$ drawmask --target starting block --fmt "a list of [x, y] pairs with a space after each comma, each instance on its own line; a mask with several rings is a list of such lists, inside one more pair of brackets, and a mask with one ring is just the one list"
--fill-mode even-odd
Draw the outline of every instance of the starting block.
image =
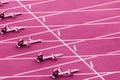
[[19, 13], [5, 13], [4, 10], [1, 14], [0, 12], [0, 18], [1, 20], [7, 18], [15, 18], [15, 17], [23, 14]]
[[24, 47], [28, 46], [28, 48], [31, 44], [40, 43], [44, 40], [41, 39], [35, 40], [30, 39], [27, 41], [23, 41], [25, 40], [19, 41], [16, 43], [16, 46], [20, 48], [20, 47]]
[[70, 70], [70, 69], [66, 71], [59, 71], [61, 72], [58, 71], [54, 73], [54, 71], [51, 76], [51, 77], [55, 79], [56, 78], [60, 77], [61, 76], [72, 76], [74, 73], [79, 72], [79, 69], [74, 69]]
[[0, 34], [3, 34], [11, 32], [17, 32], [26, 28], [22, 27], [11, 27], [7, 26], [2, 28], [1, 29]]

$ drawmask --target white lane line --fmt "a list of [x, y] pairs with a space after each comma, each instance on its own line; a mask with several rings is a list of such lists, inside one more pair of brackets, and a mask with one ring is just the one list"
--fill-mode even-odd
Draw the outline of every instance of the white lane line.
[[[100, 37], [100, 39], [113, 39], [116, 38], [117, 39], [118, 38], [119, 39], [119, 37], [108, 37], [109, 36], [120, 34], [120, 32], [112, 33], [112, 34], [107, 34], [107, 35], [101, 36], [101, 37], [99, 36], [98, 37]], [[5, 41], [10, 41], [10, 40], [18, 39], [22, 37], [28, 37], [32, 35], [40, 34], [40, 33], [31, 34], [31, 35], [21, 36], [21, 37], [11, 38], [11, 39], [1, 40], [0, 43], [4, 43]], [[89, 39], [81, 39], [81, 40], [90, 40], [94, 38], [89, 38]], [[108, 37], [108, 38], [102, 38], [102, 37]], [[46, 41], [46, 42], [50, 42], [50, 41]], [[95, 41], [97, 37], [95, 38]], [[47, 31], [48, 32], [48, 31]], [[73, 40], [74, 41], [74, 40]], [[6, 43], [7, 43], [7, 42]], [[9, 43], [9, 42], [8, 42]], [[12, 43], [12, 42], [11, 42]], [[13, 43], [14, 43], [14, 42]]]
[[[14, 78], [18, 78], [27, 77], [25, 78], [36, 77], [34, 78], [39, 77], [50, 77], [52, 75], [27, 75], [25, 76], [0, 76], [1, 77], [5, 77]], [[100, 74], [104, 75], [107, 74], [105, 75], [114, 74], [120, 73], [120, 71], [114, 71], [110, 72], [99, 72]], [[74, 76], [79, 76], [80, 75], [84, 76], [85, 75], [94, 75], [96, 73], [80, 73], [78, 74], [74, 74]], [[88, 79], [83, 79], [86, 80]]]
[[[84, 58], [87, 57], [92, 57], [96, 56], [99, 57], [103, 57], [116, 56], [120, 56], [120, 51], [119, 49], [119, 53], [109, 54], [104, 54], [106, 53], [101, 54], [99, 53], [95, 53], [92, 55], [82, 55], [80, 56]], [[0, 58], [0, 60], [32, 60], [36, 58], [34, 57], [26, 57], [22, 58]], [[67, 58], [65, 59], [70, 58], [78, 58], [75, 56], [64, 56], [59, 58]], [[93, 67], [94, 67], [94, 66], [93, 65]]]
[[[63, 44], [55, 46], [54, 46], [42, 49], [40, 49], [32, 51], [19, 54], [6, 57], [7, 58], [17, 57], [20, 56], [30, 54], [37, 52], [42, 51], [53, 49], [61, 47], [65, 47], [64, 46]], [[100, 39], [100, 38], [109, 36], [111, 34], [108, 34], [100, 36], [93, 38], [91, 38], [91, 40], [95, 40]], [[66, 45], [70, 45], [83, 42], [86, 41], [91, 41], [89, 40], [79, 40], [81, 41], [71, 42]], [[113, 34], [115, 34], [114, 32]]]
[[[94, 77], [90, 77], [83, 80], [90, 80], [95, 79], [100, 77], [97, 76], [92, 76]], [[100, 75], [103, 76], [107, 76], [115, 73], [110, 72], [112, 73], [107, 73]]]
[[[88, 9], [98, 7], [108, 5], [115, 3], [116, 3], [120, 2], [120, 0], [116, 0], [116, 1], [109, 2], [98, 4], [97, 5], [89, 6], [81, 9]], [[74, 10], [72, 11], [75, 11], [80, 10], [78, 9]]]
[[[24, 72], [12, 75], [14, 76], [18, 76], [30, 73], [38, 71], [44, 70], [56, 67], [58, 67], [58, 65], [61, 66], [70, 64], [75, 63], [81, 61], [79, 60], [75, 60], [73, 61], [65, 62], [63, 63], [51, 66], [41, 68], [37, 69]], [[0, 79], [3, 79], [8, 78], [10, 77], [0, 77]]]
[[[31, 70], [31, 71], [23, 72], [23, 73], [16, 74], [18, 76], [18, 75], [28, 74], [28, 73], [36, 72], [36, 71], [45, 70], [45, 69], [53, 68], [53, 67], [58, 67], [58, 65], [60, 66], [67, 65], [67, 64], [72, 64], [72, 63], [80, 62], [81, 60], [74, 60], [74, 61], [66, 62], [61, 64], [58, 64], [53, 66], [47, 67], [42, 69], [40, 68], [41, 69]], [[94, 57], [84, 58], [84, 60], [89, 60], [89, 59], [92, 59], [100, 56], [93, 56]], [[113, 54], [119, 51], [113, 51], [113, 52], [105, 53], [105, 54]], [[96, 74], [95, 72], [94, 74]], [[119, 50], [120, 51], [120, 50]]]
[[87, 65], [85, 66], [88, 66], [92, 71], [96, 73], [96, 75], [97, 75], [103, 80], [105, 80], [99, 73], [88, 64], [85, 60], [80, 57], [82, 56], [80, 56], [72, 49], [60, 38], [47, 26], [37, 17], [28, 9], [18, 0], [17, 1], [22, 7], [23, 5], [23, 8], [27, 10], [37, 21], [41, 24], [49, 31], [59, 40], [62, 42], [60, 43], [62, 43], [75, 55], [81, 60], [82, 60], [83, 63]]
[[24, 76], [0, 76], [1, 77], [7, 78], [5, 77], [10, 78], [36, 78], [39, 77], [37, 78], [43, 77], [41, 78], [46, 77], [50, 77], [52, 75], [28, 75]]
[[[54, 65], [54, 66], [47, 67], [40, 69], [42, 68], [38, 69], [32, 70], [20, 73], [13, 75], [14, 76], [20, 76], [21, 75], [30, 73], [43, 70], [48, 69], [55, 67], [58, 67], [58, 65]], [[72, 61], [64, 63], [59, 64], [59, 66], [63, 66], [69, 64], [75, 63], [80, 61], [82, 60], [76, 60]], [[120, 51], [119, 49], [119, 51], [115, 51], [107, 53], [105, 54], [113, 54]], [[93, 58], [97, 57], [99, 56], [95, 56], [93, 57], [85, 58], [84, 60], [92, 59]], [[1, 77], [0, 79], [3, 79], [8, 78], [10, 77]], [[94, 74], [96, 74], [95, 72]], [[100, 74], [101, 74], [101, 73], [100, 72]], [[79, 74], [78, 73], [78, 75], [79, 75]]]
[[[73, 42], [78, 41], [84, 40], [87, 41], [89, 40], [90, 42], [90, 40], [93, 41], [103, 40], [107, 40], [118, 39], [120, 39], [120, 37], [109, 37], [105, 38], [101, 38], [97, 39], [90, 38], [86, 39], [88, 38], [84, 39], [70, 39], [62, 40], [66, 42], [70, 42], [75, 41]], [[0, 42], [2, 44], [15, 44], [17, 42], [15, 41], [9, 41], [5, 42]], [[42, 42], [50, 42], [48, 43], [55, 42], [61, 42], [58, 40], [45, 40]]]
[[[0, 77], [7, 78], [38, 78], [43, 77], [41, 78], [46, 77], [50, 77], [52, 75], [28, 75], [24, 76], [0, 76]], [[92, 77], [84, 79], [85, 80], [89, 80], [94, 79], [99, 77], [97, 76], [93, 76], [95, 77]], [[115, 74], [111, 72], [111, 73], [100, 74], [103, 76], [107, 76], [113, 74]], [[75, 74], [74, 74], [74, 76], [79, 76]], [[87, 72], [86, 74], [88, 75]], [[81, 73], [80, 75], [82, 75]], [[84, 72], [84, 74], [85, 74], [85, 73]]]
[[[34, 78], [39, 77], [50, 77], [52, 75], [27, 75], [25, 76], [0, 76], [0, 77], [4, 77], [15, 78], [20, 78], [27, 77], [25, 78], [36, 77]], [[113, 74], [120, 73], [120, 71], [114, 71], [110, 72], [99, 72], [99, 73], [104, 75], [106, 74], [110, 75], [108, 74]], [[74, 76], [76, 76], [83, 75], [81, 76], [88, 75], [94, 75], [96, 73], [80, 73], [78, 74], [74, 74]], [[86, 78], [85, 80], [87, 80]]]
[[118, 15], [116, 16], [104, 18], [98, 20], [94, 20], [89, 22], [85, 22], [84, 24], [89, 24], [98, 22], [108, 20], [118, 18], [120, 17], [120, 15]]
[[[47, 13], [51, 14], [60, 12], [69, 13], [73, 13], [86, 12], [93, 12], [106, 11], [111, 11], [120, 10], [120, 8], [109, 8], [105, 9], [94, 9], [86, 10], [82, 10], [78, 11], [80, 10], [76, 11], [67, 10], [63, 11], [51, 11], [39, 12], [32, 12], [35, 14]], [[30, 14], [27, 12], [21, 12], [19, 13], [26, 14]]]
[[[106, 72], [98, 72], [101, 74], [109, 74], [107, 73], [115, 74], [120, 73], [120, 71], [110, 71]], [[94, 75], [96, 73], [76, 73], [75, 75], [77, 76], [78, 74], [78, 76], [81, 75]]]
[[[43, 1], [35, 3], [30, 4], [33, 5], [31, 6], [35, 5], [47, 3], [54, 1], [57, 1], [55, 0], [46, 0], [48, 1]], [[21, 8], [23, 6], [16, 6], [18, 7], [14, 7], [3, 9], [0, 10], [1, 11], [13, 10], [14, 9]], [[29, 6], [29, 4], [28, 4], [24, 6]]]
[[[120, 22], [104, 22], [102, 23], [97, 23], [85, 24], [67, 24], [61, 25], [57, 24], [53, 25], [48, 25], [49, 27], [54, 28], [64, 27], [67, 26], [65, 27], [70, 26], [88, 26], [89, 28], [89, 25], [103, 25], [116, 24], [120, 24]], [[22, 25], [23, 26], [18, 25], [20, 26], [11, 26], [14, 27], [19, 27], [32, 28], [43, 28], [45, 26], [36, 26], [38, 25], [34, 26], [30, 26], [24, 25], [26, 26]], [[58, 28], [58, 30], [59, 30], [59, 29]]]
[[[103, 21], [106, 20], [112, 19], [115, 18], [119, 18], [120, 16], [120, 15], [116, 15], [118, 16], [114, 16], [100, 19], [92, 21], [91, 23], [91, 21], [79, 24], [78, 23], [78, 27], [80, 25], [92, 25], [92, 24], [95, 25], [97, 25], [98, 24], [99, 26], [99, 23], [95, 23], [96, 22], [99, 22], [103, 20]], [[12, 22], [6, 23], [1, 24], [0, 26], [3, 26], [7, 24], [9, 25], [18, 23], [32, 20], [35, 20], [35, 18], [27, 18], [29, 19], [24, 19]], [[48, 17], [53, 16], [58, 14], [56, 12], [55, 14], [51, 14], [43, 15], [45, 16], [43, 17]], [[42, 18], [43, 16], [38, 16], [38, 18]], [[111, 24], [113, 23], [107, 22], [107, 24]], [[104, 23], [106, 22], [102, 23], [100, 24], [106, 24]], [[118, 23], [120, 22], [116, 22], [116, 24]], [[115, 23], [114, 21], [113, 24]], [[94, 23], [94, 24], [93, 24], [93, 21]], [[88, 23], [89, 23], [90, 24], [88, 24]], [[76, 23], [76, 25], [77, 25], [77, 24]], [[73, 25], [72, 24], [72, 26], [73, 26]]]
[[[40, 32], [27, 35], [17, 37], [4, 40], [1, 40], [0, 42], [12, 40], [22, 38], [20, 37], [25, 37], [32, 36], [45, 33], [48, 33], [50, 31], [43, 31], [45, 32]], [[54, 29], [51, 31], [62, 30], [69, 28], [76, 27], [74, 26], [67, 26], [69, 27], [64, 27], [56, 29]], [[119, 34], [120, 32], [116, 33]]]
[[13, 41], [8, 41], [10, 42], [0, 42], [0, 44], [4, 44], [2, 43], [7, 44], [15, 44], [17, 42]]
[[[70, 26], [70, 27], [58, 28], [61, 29], [65, 29], [74, 27], [76, 26]], [[31, 34], [29, 35], [32, 35], [33, 36], [34, 35], [38, 35], [39, 33], [37, 33], [33, 34], [33, 35]], [[17, 39], [21, 37], [23, 36], [20, 36], [20, 37], [12, 38], [14, 39], [18, 38]], [[45, 33], [50, 32], [48, 31], [44, 32], [43, 33]], [[85, 24], [86, 25], [93, 25], [91, 24]], [[84, 25], [84, 24], [80, 24], [80, 25]], [[87, 9], [89, 7], [88, 5]], [[26, 20], [22, 20], [25, 21], [26, 21]], [[0, 24], [3, 25], [5, 24]], [[27, 34], [26, 37], [28, 36]], [[34, 19], [33, 17], [32, 19]], [[30, 19], [26, 19], [28, 20]], [[10, 24], [12, 24], [11, 22]], [[40, 33], [40, 34], [42, 33], [40, 32]], [[10, 38], [9, 40], [11, 40]], [[86, 7], [85, 6], [85, 8], [86, 8]], [[82, 7], [82, 9], [83, 9], [83, 8]], [[49, 16], [50, 16], [50, 15], [49, 14]], [[52, 16], [52, 15], [51, 14], [51, 16]], [[109, 19], [110, 19], [110, 18], [109, 17]], [[19, 21], [18, 20], [18, 22], [19, 22]], [[21, 21], [20, 20], [20, 22], [21, 22]], [[58, 29], [57, 28], [57, 30], [58, 30]]]
[[[110, 2], [99, 4], [91, 6], [89, 6], [81, 8], [70, 10], [72, 11], [76, 11], [86, 9], [92, 8], [105, 5], [111, 4], [115, 3], [120, 2], [120, 1], [117, 0], [117, 1]], [[9, 23], [5, 23], [8, 24], [12, 24], [25, 21], [32, 20], [36, 19], [34, 18], [29, 18], [29, 19], [18, 21]], [[59, 12], [54, 14], [45, 15], [45, 17], [47, 17], [55, 15], [63, 14], [65, 12], [61, 13], [63, 12]], [[41, 16], [37, 17], [39, 18], [43, 17]], [[5, 24], [1, 24], [1, 26], [4, 25], [5, 25]]]
[[[108, 2], [95, 5], [85, 7], [85, 9], [87, 9], [97, 7], [101, 6], [108, 5], [120, 2], [119, 0], [115, 0], [115, 1]], [[54, 1], [57, 1], [55, 0], [47, 0], [49, 1], [44, 1], [31, 4], [32, 5], [34, 5], [46, 3]], [[16, 6], [18, 7], [14, 7], [5, 9], [3, 10], [7, 10], [20, 8], [23, 6]], [[29, 4], [25, 5], [25, 6], [29, 6], [27, 5]], [[2, 10], [4, 9], [0, 10], [0, 11], [4, 11]], [[84, 9], [83, 7], [82, 9]], [[78, 9], [77, 8], [77, 10], [78, 10]]]

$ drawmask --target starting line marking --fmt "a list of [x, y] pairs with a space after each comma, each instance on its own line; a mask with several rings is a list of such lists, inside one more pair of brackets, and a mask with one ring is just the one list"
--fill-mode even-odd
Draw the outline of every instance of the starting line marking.
[[32, 7], [30, 3], [29, 5], [29, 9], [33, 8]]
[[44, 15], [42, 18], [43, 22], [46, 22]]
[[76, 45], [73, 45], [75, 51], [77, 51]]
[[59, 30], [57, 32], [59, 37], [60, 35], [61, 37], [61, 34]]
[[93, 62], [91, 60], [90, 62], [90, 66], [94, 68]]

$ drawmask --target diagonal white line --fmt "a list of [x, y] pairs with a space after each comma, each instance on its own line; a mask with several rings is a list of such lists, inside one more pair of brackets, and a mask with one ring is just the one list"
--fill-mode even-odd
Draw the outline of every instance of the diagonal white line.
[[[42, 69], [38, 69], [30, 71], [24, 72], [19, 74], [15, 74], [18, 75], [16, 76], [25, 74], [38, 71], [51, 68], [56, 67], [58, 67], [58, 65], [61, 66], [68, 64], [76, 63], [77, 62], [82, 61], [80, 60], [76, 60], [72, 61], [60, 64], [53, 66], [47, 67]], [[92, 57], [84, 58], [84, 60], [87, 60], [92, 59], [100, 56], [94, 56]], [[119, 52], [120, 52], [120, 50], [116, 50], [118, 51], [108, 52], [110, 53], [104, 53], [107, 54], [113, 54]], [[95, 72], [95, 74], [96, 74], [96, 73]]]
[[[108, 2], [95, 5], [89, 6], [84, 9], [87, 9], [97, 7], [101, 6], [108, 5], [120, 2], [119, 0], [115, 0], [115, 1]], [[31, 5], [35, 5], [43, 3], [51, 2], [52, 1], [57, 1], [55, 0], [49, 0], [47, 1], [39, 2], [31, 4]], [[14, 7], [5, 9], [3, 10], [8, 10], [12, 9], [21, 8], [23, 6], [16, 6], [18, 7]], [[27, 5], [29, 4], [25, 5], [25, 6], [29, 6]], [[1, 9], [0, 11], [2, 11]], [[26, 1], [27, 0], [25, 0], [25, 1]], [[28, 0], [28, 1], [29, 1], [30, 0]]]
[[[103, 20], [107, 20], [112, 18], [115, 18], [115, 17], [120, 17], [120, 16], [109, 17], [109, 18], [99, 19], [99, 20], [92, 21], [92, 22], [98, 22]], [[88, 23], [91, 23], [91, 22], [87, 22], [82, 24], [76, 24], [76, 25], [92, 25], [92, 24], [88, 24]], [[40, 33], [30, 34], [25, 36], [21, 36], [21, 37], [33, 36], [33, 35], [36, 35]], [[76, 27], [72, 25], [73, 26], [62, 28], [59, 29], [60, 30], [60, 29], [66, 29], [66, 28]], [[18, 39], [18, 37], [17, 38], [13, 38], [13, 39]], [[49, 31], [46, 31], [46, 32], [49, 32]], [[8, 40], [11, 40], [11, 39], [8, 39]], [[118, 24], [119, 22], [117, 22]], [[100, 24], [98, 23], [98, 24]], [[21, 38], [19, 37], [19, 38]], [[34, 18], [33, 18], [34, 19]], [[95, 24], [96, 25], [96, 24]], [[57, 30], [58, 30], [58, 29]], [[44, 33], [44, 32], [43, 33]]]
[[[82, 23], [81, 25], [91, 25], [87, 23], [89, 23], [98, 22], [102, 21], [103, 19], [103, 21], [106, 20], [117, 18], [119, 18], [120, 16], [120, 15], [116, 15], [118, 16], [114, 16], [100, 19], [92, 21], [92, 22], [91, 21], [89, 22]], [[1, 24], [0, 26], [4, 26], [4, 25], [8, 24], [8, 25], [22, 22], [26, 21], [35, 20], [35, 18], [27, 18], [29, 19], [25, 19], [12, 22]], [[44, 17], [48, 17], [56, 15], [58, 15], [58, 13], [52, 13], [54, 14], [49, 14], [45, 15], [41, 16], [38, 16], [38, 18], [42, 18], [44, 16]], [[96, 24], [98, 23], [93, 23]]]
[[[120, 0], [115, 0], [117, 1], [108, 2], [104, 3], [91, 6], [86, 7], [83, 9], [86, 9], [98, 7], [106, 5], [108, 5], [120, 2]], [[75, 11], [80, 10], [78, 9], [74, 10], [72, 11]]]
[[[43, 3], [49, 3], [49, 2], [56, 1], [56, 0], [46, 0], [46, 1], [41, 1], [42, 2], [32, 3], [32, 4], [30, 4], [31, 5], [34, 6], [34, 5], [43, 4]], [[7, 10], [11, 10], [11, 9], [18, 9], [18, 8], [22, 8], [22, 6], [12, 7], [11, 8], [1, 9], [0, 11], [7, 11]], [[25, 5], [25, 6], [29, 6], [29, 4]], [[24, 0], [27, 1], [27, 0]], [[29, 1], [29, 0], [28, 1]], [[32, 1], [32, 0], [31, 0]]]
[[[5, 40], [1, 40], [4, 41], [6, 41], [16, 39], [23, 37], [26, 37], [36, 35], [43, 33], [46, 33], [50, 31], [46, 31], [44, 32], [36, 33], [23, 36], [18, 37]], [[64, 28], [59, 28], [60, 31], [60, 29], [65, 29], [74, 27], [76, 27], [72, 25], [72, 26]], [[91, 24], [79, 24], [82, 25], [93, 25]], [[93, 6], [90, 6], [82, 8], [83, 9], [90, 7], [91, 7]], [[57, 28], [56, 30], [54, 30], [54, 31], [59, 30]], [[102, 5], [103, 4], [98, 4], [98, 5]], [[106, 4], [105, 2], [104, 5]], [[97, 6], [97, 5], [93, 5], [96, 6]], [[21, 20], [24, 21], [26, 20]], [[0, 24], [3, 25], [5, 24]], [[34, 19], [33, 17], [32, 19]], [[29, 20], [28, 18], [27, 20]], [[14, 23], [13, 21], [12, 23]], [[81, 8], [80, 7], [80, 9], [81, 9]], [[50, 16], [50, 15], [49, 14], [49, 16]], [[110, 18], [109, 17], [109, 19], [110, 19]], [[99, 20], [98, 19], [98, 21], [99, 21]], [[18, 22], [19, 22], [19, 21], [18, 20]], [[20, 20], [20, 22], [21, 22], [21, 21]], [[16, 23], [16, 22], [15, 21], [15, 23]], [[86, 23], [87, 23], [87, 22], [86, 21]], [[89, 22], [88, 21], [88, 23], [89, 23]], [[11, 23], [10, 22], [10, 24], [11, 24]]]
[[[1, 40], [0, 42], [3, 42], [4, 41], [5, 42], [5, 41], [14, 40], [14, 39], [18, 39], [22, 37], [29, 37], [29, 36], [34, 36], [34, 35], [43, 34], [43, 33], [48, 33], [49, 31], [43, 31], [43, 32], [34, 33], [34, 34], [28, 34], [29, 35], [19, 36], [20, 37], [10, 38], [11, 39]], [[54, 29], [52, 31], [56, 31], [56, 30], [63, 30], [64, 29], [75, 27], [74, 25], [73, 26], [63, 27], [62, 28]], [[77, 27], [78, 25], [84, 25], [84, 24], [78, 24], [78, 25], [76, 24]], [[86, 25], [86, 24], [85, 24]], [[88, 24], [89, 25], [89, 24]]]
[[[20, 54], [9, 56], [5, 58], [9, 58], [16, 57], [29, 54], [42, 51], [46, 50], [53, 49], [65, 46], [62, 44], [60, 45], [59, 45], [51, 47], [38, 50], [28, 52]], [[82, 40], [74, 42], [69, 43], [66, 45], [70, 45], [82, 42], [86, 41], [95, 40], [100, 39], [98, 38], [106, 37], [110, 35], [114, 34], [116, 33], [111, 33], [113, 34], [108, 34], [100, 36], [93, 38], [92, 38], [88, 40]], [[119, 33], [120, 33], [120, 32], [119, 31]]]
[[38, 18], [28, 9], [18, 0], [17, 1], [22, 7], [23, 5], [23, 8], [29, 12], [35, 19], [39, 22], [49, 31], [59, 40], [62, 42], [60, 43], [62, 43], [75, 55], [85, 64], [94, 72], [103, 80], [105, 80], [98, 72], [89, 65], [86, 61], [81, 58], [81, 56], [80, 56], [73, 50], [60, 38], [47, 26]]
[[[55, 67], [58, 67], [58, 65], [61, 66], [74, 63], [81, 61], [82, 60], [75, 60], [73, 61], [67, 62], [55, 65], [54, 66], [46, 67], [34, 70], [24, 72], [13, 75], [14, 76], [20, 76], [21, 75], [30, 73], [43, 70], [48, 69]], [[115, 51], [107, 53], [105, 54], [113, 54], [119, 52], [120, 52], [120, 50], [116, 51]], [[86, 60], [98, 57], [99, 56], [94, 56], [92, 57], [86, 58], [83, 60]], [[0, 79], [3, 79], [8, 78], [10, 77], [1, 77]], [[94, 74], [95, 74], [95, 73], [94, 72]]]
[[[92, 8], [105, 5], [116, 3], [120, 2], [120, 0], [116, 0], [118, 1], [109, 2], [95, 5], [91, 6], [89, 6], [81, 8], [70, 10], [72, 11], [76, 11], [86, 9]], [[28, 19], [22, 20], [14, 22], [7, 23], [5, 24], [1, 24], [1, 26], [8, 24], [8, 25], [21, 22], [30, 20], [34, 20], [36, 18], [30, 18]], [[47, 15], [44, 15], [44, 17], [47, 17], [61, 14], [66, 13], [64, 12], [60, 12], [56, 13]], [[41, 16], [37, 17], [39, 18], [43, 17]]]
[[[56, 67], [58, 67], [58, 65], [60, 66], [69, 64], [79, 62], [81, 60], [73, 60], [75, 61], [65, 62], [64, 63], [55, 65], [51, 66], [38, 69], [29, 71], [24, 72], [13, 75], [14, 76], [19, 76], [25, 74], [34, 72], [42, 70], [48, 69]], [[8, 77], [0, 77], [1, 80], [6, 78], [10, 78]]]

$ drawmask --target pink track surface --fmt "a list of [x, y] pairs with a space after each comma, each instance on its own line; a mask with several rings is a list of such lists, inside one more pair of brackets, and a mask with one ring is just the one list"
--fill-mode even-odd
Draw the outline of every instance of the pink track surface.
[[[39, 0], [35, 1], [21, 1], [21, 3], [25, 5], [25, 7], [35, 15], [39, 20], [43, 21], [42, 17], [44, 16], [45, 20], [44, 24], [51, 30], [66, 44], [71, 48], [69, 49], [39, 22], [22, 6], [16, 1], [13, 1], [0, 7], [0, 11], [4, 10], [8, 13], [13, 12], [20, 12], [24, 14], [13, 19], [8, 18], [0, 21], [0, 27], [6, 24], [12, 26], [16, 26], [20, 27], [23, 26], [27, 28], [19, 33], [9, 33], [4, 35], [0, 35], [0, 72], [0, 80], [52, 80], [51, 76], [50, 78], [51, 71], [59, 66], [64, 70], [71, 69], [80, 69], [80, 71], [73, 76], [69, 77], [61, 77], [55, 80], [101, 80], [101, 76], [106, 80], [120, 80], [120, 53], [120, 0]], [[30, 35], [34, 39], [43, 39], [44, 42], [31, 45], [31, 47], [21, 48], [17, 48], [15, 45], [17, 40], [23, 36], [27, 40]], [[60, 58], [55, 61], [46, 61], [39, 63], [35, 62], [36, 55], [41, 52], [46, 56], [48, 55], [60, 53], [64, 54], [64, 56]], [[86, 63], [90, 65], [89, 67], [78, 57], [80, 56]], [[70, 49], [74, 50], [75, 53], [79, 55], [77, 57]], [[95, 69], [94, 70], [101, 75], [99, 76], [91, 69]], [[31, 4], [31, 9], [26, 5]], [[92, 62], [93, 66], [89, 64]], [[57, 33], [60, 32], [60, 35]], [[76, 45], [76, 50], [75, 48]]]

